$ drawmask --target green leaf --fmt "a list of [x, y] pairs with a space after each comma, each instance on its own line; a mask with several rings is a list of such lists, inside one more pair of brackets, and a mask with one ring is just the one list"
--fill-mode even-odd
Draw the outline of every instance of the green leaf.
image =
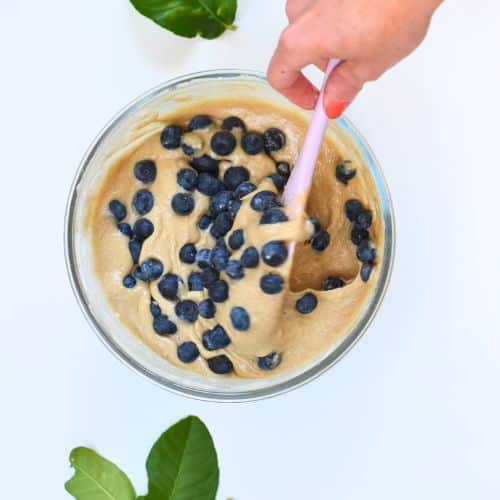
[[180, 36], [191, 38], [199, 35], [207, 39], [214, 39], [221, 35], [226, 29], [235, 30], [236, 28], [233, 24], [237, 7], [237, 0], [130, 0], [135, 9], [164, 28]]
[[219, 472], [216, 453], [213, 441], [207, 428], [199, 418], [193, 416], [189, 416], [168, 429], [153, 446], [147, 459], [146, 466], [148, 477], [148, 493], [138, 500], [215, 500], [219, 478]]
[[78, 500], [135, 500], [136, 497], [134, 489], [130, 481], [124, 472], [111, 462], [107, 460], [89, 448], [81, 447], [72, 450], [70, 457], [70, 464], [75, 469], [75, 473], [73, 477], [65, 483], [65, 488], [72, 496]]

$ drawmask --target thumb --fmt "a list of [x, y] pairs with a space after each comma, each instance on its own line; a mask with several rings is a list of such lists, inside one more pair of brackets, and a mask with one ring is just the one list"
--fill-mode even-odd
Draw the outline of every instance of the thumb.
[[339, 117], [356, 96], [362, 88], [364, 82], [356, 75], [359, 74], [355, 65], [347, 61], [342, 63], [333, 70], [328, 79], [325, 89], [323, 101], [325, 112], [330, 119]]

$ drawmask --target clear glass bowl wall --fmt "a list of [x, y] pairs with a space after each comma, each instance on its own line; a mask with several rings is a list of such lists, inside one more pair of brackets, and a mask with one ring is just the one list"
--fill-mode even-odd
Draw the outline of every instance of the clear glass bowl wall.
[[333, 366], [362, 336], [378, 309], [389, 281], [394, 253], [394, 219], [389, 193], [381, 169], [368, 145], [346, 117], [330, 123], [328, 133], [335, 134], [340, 129], [357, 148], [372, 176], [378, 195], [383, 222], [384, 248], [379, 254], [378, 264], [381, 268], [375, 290], [356, 326], [342, 339], [307, 365], [281, 374], [258, 380], [215, 378], [208, 378], [177, 368], [165, 361], [134, 337], [120, 322], [110, 308], [93, 270], [90, 240], [83, 227], [87, 202], [106, 174], [103, 168], [103, 160], [110, 150], [123, 141], [132, 125], [144, 114], [157, 112], [162, 115], [196, 101], [229, 96], [244, 99], [250, 97], [264, 99], [286, 107], [294, 107], [269, 86], [264, 75], [256, 72], [232, 70], [220, 70], [187, 75], [167, 82], [141, 96], [118, 113], [101, 132], [87, 151], [77, 171], [68, 202], [65, 225], [65, 241], [67, 268], [75, 295], [87, 320], [105, 345], [120, 359], [136, 371], [164, 388], [184, 395], [201, 399], [223, 401], [248, 401], [276, 395], [305, 384]]

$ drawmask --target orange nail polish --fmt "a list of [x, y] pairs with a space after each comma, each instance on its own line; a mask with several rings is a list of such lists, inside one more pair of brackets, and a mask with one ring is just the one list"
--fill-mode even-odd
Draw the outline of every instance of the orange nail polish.
[[349, 104], [348, 102], [342, 101], [332, 101], [326, 105], [325, 110], [327, 115], [330, 119], [337, 118], [342, 114]]

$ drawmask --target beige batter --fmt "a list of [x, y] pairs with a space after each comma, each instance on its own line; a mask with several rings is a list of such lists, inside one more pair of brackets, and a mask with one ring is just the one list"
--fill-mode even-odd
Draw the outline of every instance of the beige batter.
[[[190, 216], [178, 216], [170, 206], [174, 193], [185, 191], [176, 183], [177, 170], [188, 167], [188, 159], [181, 149], [167, 150], [162, 145], [154, 128], [120, 155], [90, 203], [86, 226], [92, 237], [95, 270], [112, 308], [124, 324], [149, 347], [170, 363], [209, 376], [221, 377], [209, 371], [206, 359], [219, 354], [227, 354], [234, 366], [233, 376], [248, 378], [269, 376], [304, 364], [346, 336], [361, 315], [378, 279], [379, 267], [376, 263], [368, 283], [359, 278], [360, 264], [356, 257], [356, 248], [350, 239], [351, 223], [344, 214], [345, 201], [355, 197], [374, 213], [369, 237], [381, 256], [383, 243], [380, 209], [371, 178], [355, 148], [340, 151], [332, 138], [327, 138], [320, 154], [307, 208], [308, 215], [318, 218], [331, 237], [331, 244], [321, 253], [314, 252], [306, 241], [310, 236], [311, 224], [302, 220], [259, 226], [260, 213], [250, 208], [250, 201], [255, 192], [244, 197], [231, 232], [242, 227], [245, 233], [245, 245], [231, 255], [231, 259], [239, 259], [243, 250], [251, 245], [259, 249], [269, 240], [297, 241], [295, 255], [278, 268], [269, 268], [261, 259], [258, 268], [245, 270], [245, 278], [237, 281], [220, 272], [230, 286], [229, 299], [216, 305], [217, 313], [213, 319], [199, 318], [194, 324], [183, 322], [174, 313], [175, 303], [165, 299], [158, 291], [157, 280], [147, 284], [139, 280], [133, 289], [124, 288], [122, 281], [132, 268], [127, 238], [116, 229], [116, 222], [107, 210], [110, 200], [119, 198], [127, 207], [127, 221], [131, 224], [139, 217], [130, 204], [137, 190], [146, 187], [154, 194], [154, 208], [145, 216], [155, 225], [154, 233], [144, 242], [140, 260], [154, 256], [164, 264], [164, 273], [174, 272], [187, 284], [189, 273], [199, 270], [195, 264], [183, 264], [179, 258], [179, 249], [186, 243], [194, 243], [198, 249], [212, 247], [214, 241], [208, 230], [202, 231], [196, 226], [200, 216], [208, 210], [209, 198], [197, 191], [192, 192], [196, 206]], [[224, 117], [235, 115], [244, 120], [248, 130], [263, 132], [270, 127], [279, 127], [286, 135], [286, 146], [269, 157], [264, 153], [249, 157], [240, 147], [240, 130], [232, 129], [237, 141], [236, 151], [221, 160], [220, 175], [231, 165], [244, 165], [250, 172], [250, 181], [257, 185], [257, 189], [277, 190], [266, 176], [275, 172], [275, 161], [286, 161], [293, 165], [306, 127], [305, 120], [289, 111], [261, 101], [243, 102], [226, 100], [201, 103], [165, 118], [159, 129], [168, 124], [186, 125], [193, 115], [206, 114], [212, 117], [217, 125], [193, 133], [201, 139], [202, 149], [196, 155], [206, 153], [215, 156], [209, 147], [210, 138]], [[178, 327], [177, 333], [167, 337], [159, 336], [153, 329], [150, 308], [151, 296]], [[211, 352], [204, 349], [201, 339], [203, 333], [218, 324], [222, 325], [232, 340], [225, 349]], [[155, 182], [146, 186], [135, 179], [133, 172], [134, 165], [142, 159], [152, 159], [156, 164], [158, 173]], [[268, 272], [278, 273], [286, 279], [284, 292], [276, 295], [265, 294], [259, 287], [260, 276]], [[228, 315], [233, 306], [243, 306], [251, 316], [251, 328], [246, 332], [235, 331]], [[194, 362], [187, 364], [179, 361], [176, 351], [178, 345], [187, 340], [195, 341], [201, 354]], [[335, 178], [335, 168], [340, 160], [351, 160], [358, 173], [346, 186]], [[318, 299], [318, 306], [309, 314], [300, 314], [295, 307], [296, 300], [310, 290]], [[277, 351], [282, 357], [280, 365], [272, 371], [263, 371], [257, 365], [256, 358]], [[341, 277], [347, 284], [342, 288], [321, 292], [322, 282], [329, 276]], [[179, 298], [200, 301], [208, 297], [207, 290], [192, 292], [185, 286], [179, 290]]]

